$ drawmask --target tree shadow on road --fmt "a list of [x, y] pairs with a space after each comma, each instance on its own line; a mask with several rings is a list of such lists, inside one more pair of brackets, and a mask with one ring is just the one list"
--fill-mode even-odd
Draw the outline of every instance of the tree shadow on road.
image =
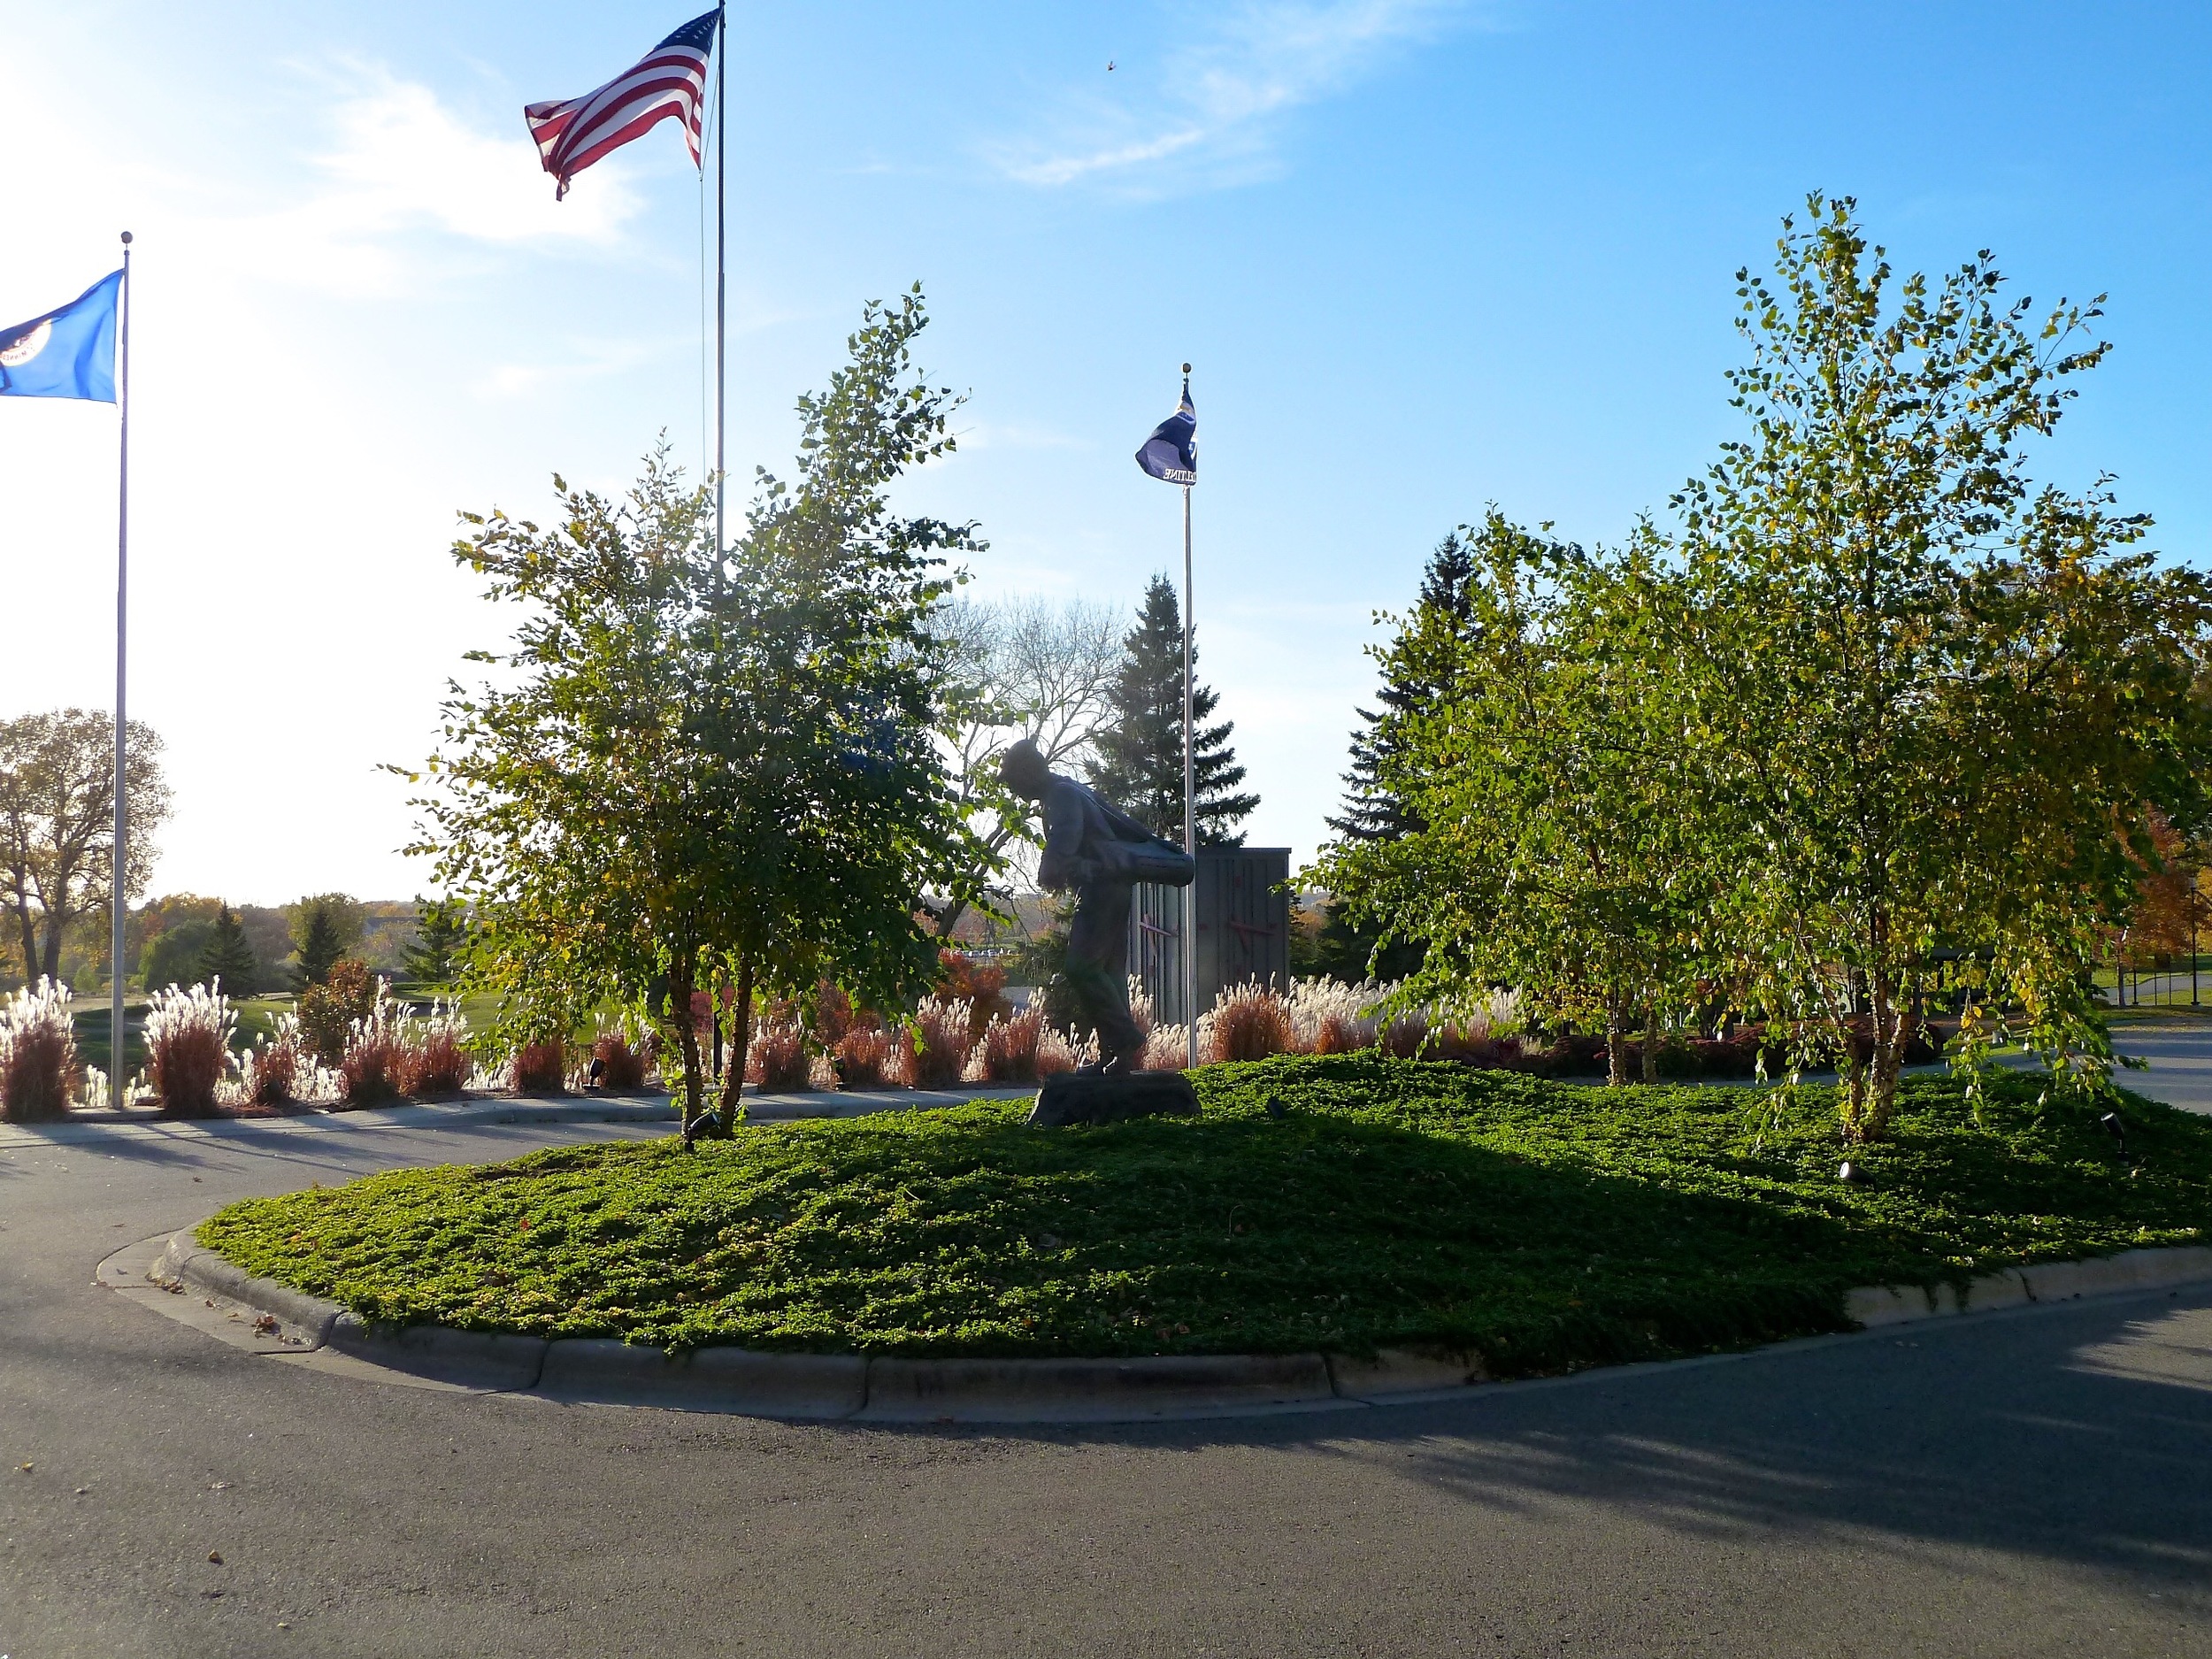
[[1057, 1431], [1073, 1444], [1269, 1448], [1352, 1465], [1409, 1484], [1410, 1502], [1442, 1497], [1471, 1509], [1532, 1519], [1602, 1508], [1703, 1540], [1848, 1537], [1860, 1548], [1923, 1556], [1930, 1545], [2115, 1571], [2202, 1596], [2212, 1578], [2212, 1291], [2195, 1289], [1794, 1343], [1726, 1361], [1680, 1363], [1478, 1392], [1461, 1402], [1210, 1424]]

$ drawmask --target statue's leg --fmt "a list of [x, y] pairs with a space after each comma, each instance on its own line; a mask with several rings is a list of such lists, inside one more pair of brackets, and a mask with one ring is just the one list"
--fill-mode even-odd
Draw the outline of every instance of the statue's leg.
[[1070, 986], [1085, 1017], [1099, 1033], [1102, 1061], [1118, 1059], [1133, 1070], [1141, 1055], [1145, 1041], [1130, 1011], [1127, 995], [1127, 936], [1131, 899], [1130, 886], [1115, 882], [1082, 888], [1069, 934], [1067, 969]]

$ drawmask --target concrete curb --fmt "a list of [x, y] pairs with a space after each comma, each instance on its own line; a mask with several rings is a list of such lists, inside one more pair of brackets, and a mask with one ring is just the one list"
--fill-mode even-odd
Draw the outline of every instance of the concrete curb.
[[[764, 1417], [875, 1422], [1087, 1423], [1171, 1419], [1437, 1401], [1490, 1381], [1479, 1355], [1436, 1349], [1384, 1349], [1369, 1360], [1338, 1355], [1179, 1356], [1110, 1359], [921, 1359], [708, 1348], [679, 1356], [611, 1339], [543, 1339], [429, 1326], [373, 1325], [337, 1304], [250, 1275], [182, 1232], [172, 1236], [147, 1276], [156, 1283], [181, 1284], [273, 1316], [297, 1332], [300, 1347], [332, 1349], [392, 1373], [479, 1390], [534, 1394], [555, 1402], [654, 1406]], [[2111, 1256], [2004, 1270], [1955, 1286], [1863, 1286], [1847, 1294], [1846, 1313], [1862, 1329], [2212, 1281], [2212, 1247], [2131, 1250]]]
[[1188, 1356], [1102, 1359], [906, 1359], [872, 1356], [868, 1362], [866, 1406], [858, 1415], [871, 1421], [1081, 1422], [1187, 1417], [1331, 1402], [1335, 1397], [1325, 1361], [1318, 1353], [1274, 1356]]
[[859, 1414], [867, 1402], [869, 1362], [861, 1356], [754, 1351], [734, 1347], [709, 1348], [680, 1356], [611, 1339], [565, 1339], [550, 1341], [537, 1387], [552, 1398], [576, 1402], [674, 1406], [782, 1417], [841, 1418]]
[[2085, 1261], [2039, 1263], [1977, 1277], [1962, 1288], [1947, 1283], [1932, 1286], [1865, 1286], [1848, 1293], [1846, 1314], [1863, 1329], [1937, 1317], [2212, 1280], [2212, 1247], [2132, 1250]]
[[211, 1296], [225, 1297], [295, 1326], [313, 1348], [327, 1343], [334, 1326], [342, 1317], [352, 1317], [337, 1304], [247, 1273], [215, 1252], [198, 1247], [189, 1230], [174, 1233], [148, 1275], [153, 1281], [176, 1280]]

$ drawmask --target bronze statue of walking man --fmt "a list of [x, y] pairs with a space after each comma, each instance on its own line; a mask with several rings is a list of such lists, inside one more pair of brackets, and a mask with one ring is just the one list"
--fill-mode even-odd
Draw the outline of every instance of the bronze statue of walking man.
[[1045, 833], [1038, 880], [1046, 888], [1074, 892], [1077, 903], [1070, 928], [1066, 974], [1082, 1017], [1098, 1033], [1099, 1070], [1110, 1074], [1135, 1071], [1141, 1060], [1144, 1039], [1131, 1013], [1127, 992], [1128, 937], [1132, 888], [1139, 881], [1187, 887], [1195, 877], [1193, 857], [1068, 777], [1052, 772], [1034, 743], [1025, 738], [1010, 746], [1001, 764], [1001, 779], [1014, 794], [1041, 807]]

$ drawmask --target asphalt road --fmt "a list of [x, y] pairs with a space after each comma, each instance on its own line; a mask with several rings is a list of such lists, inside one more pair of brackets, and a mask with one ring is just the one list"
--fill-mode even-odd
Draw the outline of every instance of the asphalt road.
[[2151, 1009], [2116, 1025], [2112, 1037], [2116, 1052], [2147, 1062], [2147, 1070], [2119, 1070], [2115, 1076], [2123, 1086], [2173, 1105], [2200, 1113], [2212, 1114], [2212, 1010], [2200, 1016]]
[[1449, 1405], [1156, 1425], [1034, 1431], [852, 1428], [436, 1393], [312, 1372], [233, 1349], [92, 1284], [95, 1264], [125, 1243], [191, 1223], [228, 1199], [411, 1162], [490, 1160], [550, 1141], [654, 1131], [580, 1125], [399, 1130], [326, 1118], [313, 1124], [0, 1140], [0, 1655], [2206, 1655], [2212, 1652], [2212, 1289], [1979, 1317], [1724, 1359], [1488, 1391]]

